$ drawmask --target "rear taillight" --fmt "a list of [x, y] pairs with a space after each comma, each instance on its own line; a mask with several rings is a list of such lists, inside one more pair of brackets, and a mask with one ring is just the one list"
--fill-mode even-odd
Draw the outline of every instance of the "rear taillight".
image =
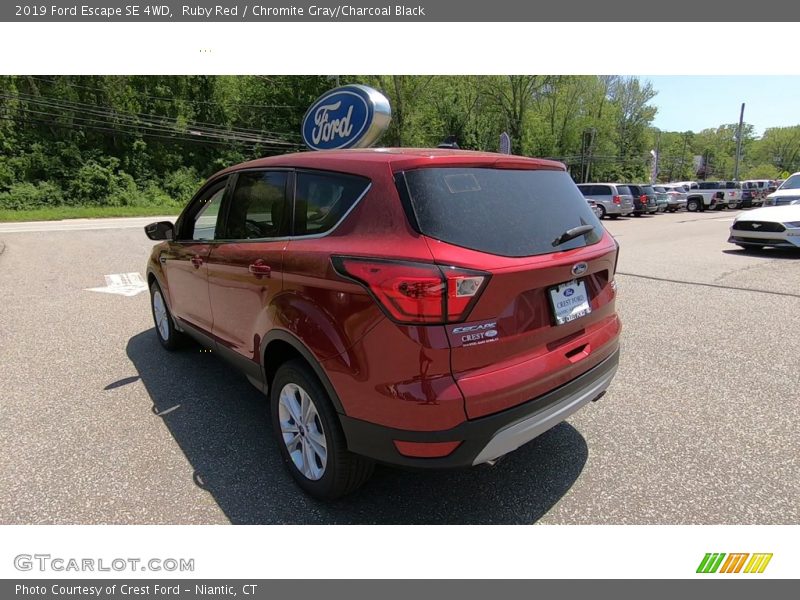
[[640, 198], [640, 202], [644, 204], [646, 204], [648, 203], [648, 199], [646, 195], [641, 195]]
[[621, 198], [619, 195], [615, 195], [612, 200], [614, 204], [621, 204]]
[[337, 272], [365, 286], [389, 317], [398, 322], [410, 324], [440, 324], [464, 321], [468, 315], [473, 305], [491, 277], [488, 273], [460, 268], [413, 262], [336, 256], [331, 259]]

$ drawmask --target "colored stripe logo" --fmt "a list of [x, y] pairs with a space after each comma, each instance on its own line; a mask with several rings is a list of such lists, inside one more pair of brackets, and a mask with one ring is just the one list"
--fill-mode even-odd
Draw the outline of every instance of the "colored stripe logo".
[[728, 554], [722, 553], [706, 553], [696, 570], [697, 573], [763, 573], [770, 561], [773, 555], [772, 553], [732, 553]]

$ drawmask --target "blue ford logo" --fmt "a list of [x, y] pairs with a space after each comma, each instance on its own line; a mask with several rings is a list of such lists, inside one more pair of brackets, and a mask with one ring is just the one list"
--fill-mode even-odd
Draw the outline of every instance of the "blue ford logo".
[[588, 269], [588, 264], [585, 262], [579, 262], [572, 267], [571, 271], [573, 275], [579, 276], [585, 273]]
[[569, 297], [573, 295], [574, 293], [574, 289], [570, 288], [569, 288], [564, 291], [564, 295], [565, 297]]
[[317, 99], [307, 111], [302, 124], [302, 134], [304, 143], [312, 150], [325, 150], [368, 147], [375, 143], [387, 128], [391, 119], [391, 108], [385, 96], [373, 88], [361, 85], [348, 85], [331, 90]]

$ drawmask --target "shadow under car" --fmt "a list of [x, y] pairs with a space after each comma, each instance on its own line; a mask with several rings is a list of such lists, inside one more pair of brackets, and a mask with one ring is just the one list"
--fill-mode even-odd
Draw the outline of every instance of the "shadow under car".
[[194, 483], [211, 494], [219, 506], [233, 524], [523, 524], [536, 522], [567, 493], [583, 469], [589, 453], [581, 433], [564, 422], [492, 465], [459, 470], [407, 470], [378, 465], [372, 478], [359, 491], [329, 504], [309, 497], [298, 488], [284, 466], [269, 422], [267, 398], [248, 383], [245, 377], [217, 357], [193, 344], [178, 352], [167, 353], [158, 342], [153, 328], [129, 339], [127, 353], [152, 400], [152, 413], [160, 417], [194, 469]]

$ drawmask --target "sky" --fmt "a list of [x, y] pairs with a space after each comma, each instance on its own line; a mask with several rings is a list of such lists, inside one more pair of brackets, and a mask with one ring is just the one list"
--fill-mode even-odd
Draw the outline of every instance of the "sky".
[[698, 131], [728, 123], [737, 123], [741, 104], [745, 103], [744, 122], [754, 125], [756, 135], [761, 136], [766, 128], [783, 126], [800, 125], [800, 76], [657, 76], [643, 75], [642, 78], [651, 81], [657, 94], [650, 104], [659, 108], [652, 125], [664, 131]]

